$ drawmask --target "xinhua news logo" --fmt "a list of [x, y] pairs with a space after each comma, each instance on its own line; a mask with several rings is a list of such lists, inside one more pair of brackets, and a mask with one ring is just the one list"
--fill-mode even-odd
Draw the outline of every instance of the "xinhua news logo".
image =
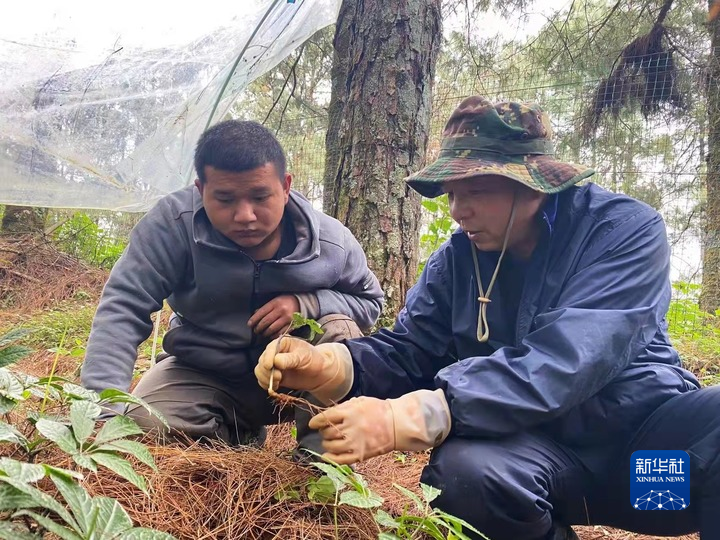
[[632, 454], [630, 466], [630, 501], [633, 507], [638, 510], [682, 510], [688, 507], [690, 503], [690, 458], [686, 452], [673, 450], [659, 450], [657, 451], [637, 451]]

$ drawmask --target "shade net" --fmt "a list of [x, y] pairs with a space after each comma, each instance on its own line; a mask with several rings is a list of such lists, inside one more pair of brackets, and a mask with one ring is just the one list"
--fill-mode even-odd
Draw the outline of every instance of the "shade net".
[[336, 21], [340, 0], [267, 0], [195, 4], [183, 10], [177, 3], [128, 1], [117, 5], [65, 3], [30, 3], [13, 8], [0, 26], [0, 203], [34, 206], [145, 211], [162, 196], [194, 181], [193, 150], [199, 136], [207, 127], [223, 119], [238, 96], [251, 81], [270, 70], [314, 33]]

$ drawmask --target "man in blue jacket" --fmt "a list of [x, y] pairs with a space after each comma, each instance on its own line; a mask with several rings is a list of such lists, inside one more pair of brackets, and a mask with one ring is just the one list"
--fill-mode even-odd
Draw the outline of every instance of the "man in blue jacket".
[[[359, 336], [376, 322], [381, 310], [383, 295], [377, 279], [368, 267], [364, 252], [349, 230], [336, 220], [314, 209], [310, 203], [292, 188], [281, 145], [266, 128], [255, 122], [228, 120], [212, 127], [201, 136], [195, 152], [196, 184], [167, 195], [146, 214], [132, 232], [127, 249], [112, 270], [95, 316], [82, 369], [82, 383], [96, 392], [109, 388], [129, 389], [138, 346], [152, 331], [151, 314], [160, 309], [166, 298], [175, 315], [162, 343], [166, 355], [140, 379], [134, 393], [164, 414], [173, 433], [196, 439], [206, 437], [236, 444], [263, 438], [264, 425], [279, 422], [275, 404], [257, 385], [252, 371], [266, 345], [289, 327], [294, 311], [319, 321], [324, 330], [319, 342]], [[299, 412], [297, 437], [301, 446], [320, 451], [320, 438], [306, 429], [310, 415]], [[138, 406], [127, 411], [145, 430], [162, 429], [158, 421]], [[293, 411], [284, 409], [279, 418], [286, 421]]]
[[[669, 248], [662, 219], [651, 207], [592, 185], [575, 186], [594, 171], [554, 159], [549, 119], [538, 106], [511, 102], [494, 104], [475, 96], [460, 103], [446, 125], [439, 159], [408, 179], [409, 185], [426, 197], [448, 194], [451, 214], [461, 228], [432, 255], [392, 329], [345, 342], [313, 346], [294, 339], [282, 339], [277, 356], [271, 343], [254, 371], [261, 386], [268, 387], [270, 370], [281, 387], [307, 390], [331, 407], [311, 420], [310, 426], [321, 430], [327, 457], [341, 463], [351, 463], [396, 450], [434, 449], [421, 480], [443, 490], [435, 503], [445, 511], [465, 519], [494, 540], [576, 539], [568, 525], [598, 523], [654, 534], [670, 535], [700, 530], [703, 540], [720, 539], [720, 386], [700, 390], [697, 379], [684, 368], [669, 341], [664, 318], [670, 301]], [[691, 457], [692, 502], [687, 510], [674, 512], [642, 512], [631, 507], [629, 493], [630, 456], [635, 450], [685, 450]]]

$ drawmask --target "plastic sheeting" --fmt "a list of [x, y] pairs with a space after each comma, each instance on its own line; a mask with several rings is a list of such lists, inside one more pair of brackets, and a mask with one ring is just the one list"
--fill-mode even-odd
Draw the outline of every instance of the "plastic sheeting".
[[[145, 211], [159, 198], [194, 181], [193, 152], [198, 137], [208, 126], [221, 121], [244, 88], [253, 80], [273, 67], [316, 31], [336, 21], [340, 0], [273, 0], [188, 4], [188, 12], [174, 4], [130, 0], [110, 7], [79, 9], [72, 1], [64, 3], [65, 13], [55, 0], [46, 11], [31, 0], [36, 10], [14, 20], [6, 13], [0, 38], [0, 202], [19, 205]], [[146, 12], [156, 9], [154, 17]], [[114, 15], [109, 9], [122, 10]]]

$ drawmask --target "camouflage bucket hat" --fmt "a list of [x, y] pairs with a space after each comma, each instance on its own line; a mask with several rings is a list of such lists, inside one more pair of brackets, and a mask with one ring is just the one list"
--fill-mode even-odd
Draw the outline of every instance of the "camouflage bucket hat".
[[436, 161], [406, 179], [411, 187], [425, 197], [435, 197], [442, 194], [442, 183], [479, 176], [496, 175], [503, 176], [521, 183], [534, 190], [546, 193], [557, 193], [592, 175], [595, 171], [584, 166], [556, 160], [549, 117], [535, 104], [512, 102], [491, 103], [480, 95], [464, 99], [453, 112], [445, 126], [440, 154]]

